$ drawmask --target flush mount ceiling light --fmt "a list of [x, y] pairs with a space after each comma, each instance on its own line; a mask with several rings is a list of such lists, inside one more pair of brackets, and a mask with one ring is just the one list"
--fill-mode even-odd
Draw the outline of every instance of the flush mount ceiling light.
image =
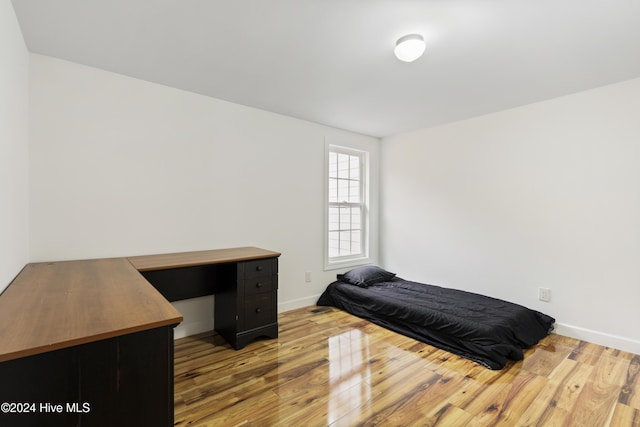
[[398, 59], [405, 62], [412, 62], [419, 58], [423, 53], [425, 49], [425, 44], [423, 36], [418, 34], [410, 34], [402, 37], [396, 42], [396, 46], [394, 52]]

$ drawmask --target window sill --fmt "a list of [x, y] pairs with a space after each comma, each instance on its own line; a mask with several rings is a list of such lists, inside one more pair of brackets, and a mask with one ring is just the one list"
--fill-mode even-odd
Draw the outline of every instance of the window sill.
[[325, 261], [324, 271], [338, 270], [346, 268], [351, 268], [364, 265], [371, 264], [374, 262], [370, 257], [361, 257], [363, 258], [349, 259], [347, 260], [330, 262], [326, 260]]

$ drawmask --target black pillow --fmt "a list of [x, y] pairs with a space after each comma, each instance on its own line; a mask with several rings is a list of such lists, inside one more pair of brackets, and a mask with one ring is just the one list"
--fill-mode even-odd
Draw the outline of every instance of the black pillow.
[[344, 274], [338, 274], [336, 278], [340, 281], [346, 282], [350, 284], [362, 287], [366, 287], [372, 284], [386, 281], [396, 276], [396, 273], [391, 273], [379, 267], [372, 265], [370, 265], [353, 269]]

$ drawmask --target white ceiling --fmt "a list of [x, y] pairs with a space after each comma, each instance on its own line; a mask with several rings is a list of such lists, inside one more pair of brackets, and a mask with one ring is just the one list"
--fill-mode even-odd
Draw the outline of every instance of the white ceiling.
[[[640, 76], [640, 0], [160, 0], [13, 0], [14, 8], [30, 51], [258, 108], [374, 136], [384, 136], [510, 108]], [[426, 54], [415, 63], [402, 63], [393, 56], [395, 41], [403, 34], [421, 32], [427, 40]]]

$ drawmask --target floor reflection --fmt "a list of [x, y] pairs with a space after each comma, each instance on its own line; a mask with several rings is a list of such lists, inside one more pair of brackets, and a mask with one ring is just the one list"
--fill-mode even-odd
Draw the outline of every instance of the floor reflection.
[[329, 381], [330, 385], [328, 407], [328, 424], [342, 417], [352, 409], [362, 409], [371, 398], [371, 385], [365, 380], [371, 376], [368, 362], [371, 358], [368, 335], [354, 329], [329, 338]]

